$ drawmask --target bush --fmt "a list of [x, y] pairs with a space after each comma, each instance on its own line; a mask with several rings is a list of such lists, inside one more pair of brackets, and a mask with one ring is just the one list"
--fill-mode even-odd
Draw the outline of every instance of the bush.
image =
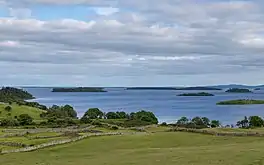
[[12, 109], [12, 107], [10, 106], [6, 106], [4, 109], [8, 112], [10, 112]]
[[19, 122], [18, 121], [14, 119], [11, 119], [7, 118], [9, 119], [4, 119], [0, 121], [0, 125], [3, 126], [19, 126]]
[[93, 120], [91, 124], [93, 125], [100, 126], [104, 125], [98, 120], [94, 120], [94, 122]]
[[22, 125], [31, 125], [33, 121], [33, 118], [27, 114], [21, 114], [20, 116], [19, 114], [18, 120], [21, 126]]
[[88, 124], [92, 122], [92, 120], [85, 116], [86, 117], [82, 117], [80, 120], [81, 123], [84, 124]]
[[116, 126], [112, 126], [111, 129], [113, 130], [117, 130], [120, 129]]
[[165, 122], [163, 122], [159, 125], [162, 126], [167, 126], [169, 125]]

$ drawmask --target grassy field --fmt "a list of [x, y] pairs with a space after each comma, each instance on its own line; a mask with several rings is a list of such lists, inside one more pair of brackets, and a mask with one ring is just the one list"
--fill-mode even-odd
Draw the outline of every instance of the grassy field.
[[9, 105], [1, 104], [0, 105], [0, 119], [3, 118], [4, 118], [8, 117], [8, 113], [11, 113], [11, 117], [19, 116], [19, 115], [23, 114], [27, 114], [29, 115], [36, 120], [41, 120], [40, 115], [40, 114], [45, 111], [39, 109], [27, 106], [19, 106], [15, 104], [13, 104], [11, 105], [12, 109], [10, 112], [7, 112], [5, 109], [6, 105], [7, 106]]
[[182, 165], [251, 165], [260, 165], [264, 163], [264, 138], [256, 137], [221, 137], [206, 135], [178, 132], [158, 132], [160, 133], [127, 135], [121, 136], [94, 137], [74, 143], [48, 148], [33, 152], [2, 155], [0, 155], [0, 164], [11, 165], [27, 165], [32, 164], [51, 165], [73, 165], [77, 164], [82, 165], [88, 164], [99, 165], [154, 165], [158, 165], [162, 164], [167, 165], [173, 165], [177, 164]]

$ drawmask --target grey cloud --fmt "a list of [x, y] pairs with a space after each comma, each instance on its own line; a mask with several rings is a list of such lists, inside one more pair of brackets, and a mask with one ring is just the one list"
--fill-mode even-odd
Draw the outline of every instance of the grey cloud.
[[[264, 58], [262, 54], [264, 47], [257, 47], [242, 41], [258, 37], [264, 40], [263, 31], [264, 24], [263, 19], [264, 12], [260, 9], [259, 2], [238, 1], [234, 3], [205, 1], [197, 4], [192, 1], [151, 1], [147, 0], [139, 1], [97, 1], [79, 0], [74, 1], [24, 0], [17, 1], [11, 0], [8, 5], [23, 6], [22, 2], [27, 5], [39, 3], [59, 4], [78, 3], [100, 6], [110, 6], [132, 10], [128, 12], [124, 11], [108, 16], [99, 16], [90, 22], [72, 20], [42, 21], [31, 19], [0, 18], [0, 42], [13, 41], [19, 42], [19, 46], [8, 47], [0, 44], [0, 56], [1, 66], [5, 66], [1, 73], [17, 74], [18, 72], [30, 75], [77, 75], [81, 76], [92, 75], [109, 77], [116, 76], [173, 75], [195, 75], [229, 73], [237, 73], [241, 71], [250, 72], [262, 69]], [[171, 57], [166, 59], [160, 57]]]

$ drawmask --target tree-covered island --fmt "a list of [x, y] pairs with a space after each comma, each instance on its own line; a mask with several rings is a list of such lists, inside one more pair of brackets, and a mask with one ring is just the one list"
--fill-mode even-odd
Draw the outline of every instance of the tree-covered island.
[[180, 94], [177, 96], [214, 96], [214, 94], [204, 92], [200, 92], [198, 93], [186, 93]]
[[244, 99], [237, 99], [239, 100], [235, 100], [221, 101], [216, 104], [219, 105], [242, 105], [257, 104], [264, 104], [264, 100], [260, 100]]
[[103, 89], [105, 88], [91, 87], [77, 87], [75, 88], [54, 88], [53, 87], [52, 92], [107, 92], [107, 91]]
[[242, 88], [231, 88], [225, 91], [228, 93], [252, 93], [252, 91], [248, 89]]

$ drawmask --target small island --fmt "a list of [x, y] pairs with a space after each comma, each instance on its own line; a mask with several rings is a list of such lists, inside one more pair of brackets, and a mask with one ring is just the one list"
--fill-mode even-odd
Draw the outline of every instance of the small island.
[[180, 94], [177, 96], [215, 96], [212, 94], [204, 92], [199, 92], [201, 93], [186, 93]]
[[226, 91], [228, 93], [252, 93], [252, 91], [248, 89], [242, 88], [231, 88]]
[[231, 100], [218, 102], [217, 105], [242, 105], [257, 104], [264, 104], [264, 100], [260, 100], [244, 99], [240, 99], [236, 100]]
[[77, 87], [75, 88], [54, 88], [53, 87], [52, 92], [108, 92], [106, 91], [102, 88], [86, 87]]

